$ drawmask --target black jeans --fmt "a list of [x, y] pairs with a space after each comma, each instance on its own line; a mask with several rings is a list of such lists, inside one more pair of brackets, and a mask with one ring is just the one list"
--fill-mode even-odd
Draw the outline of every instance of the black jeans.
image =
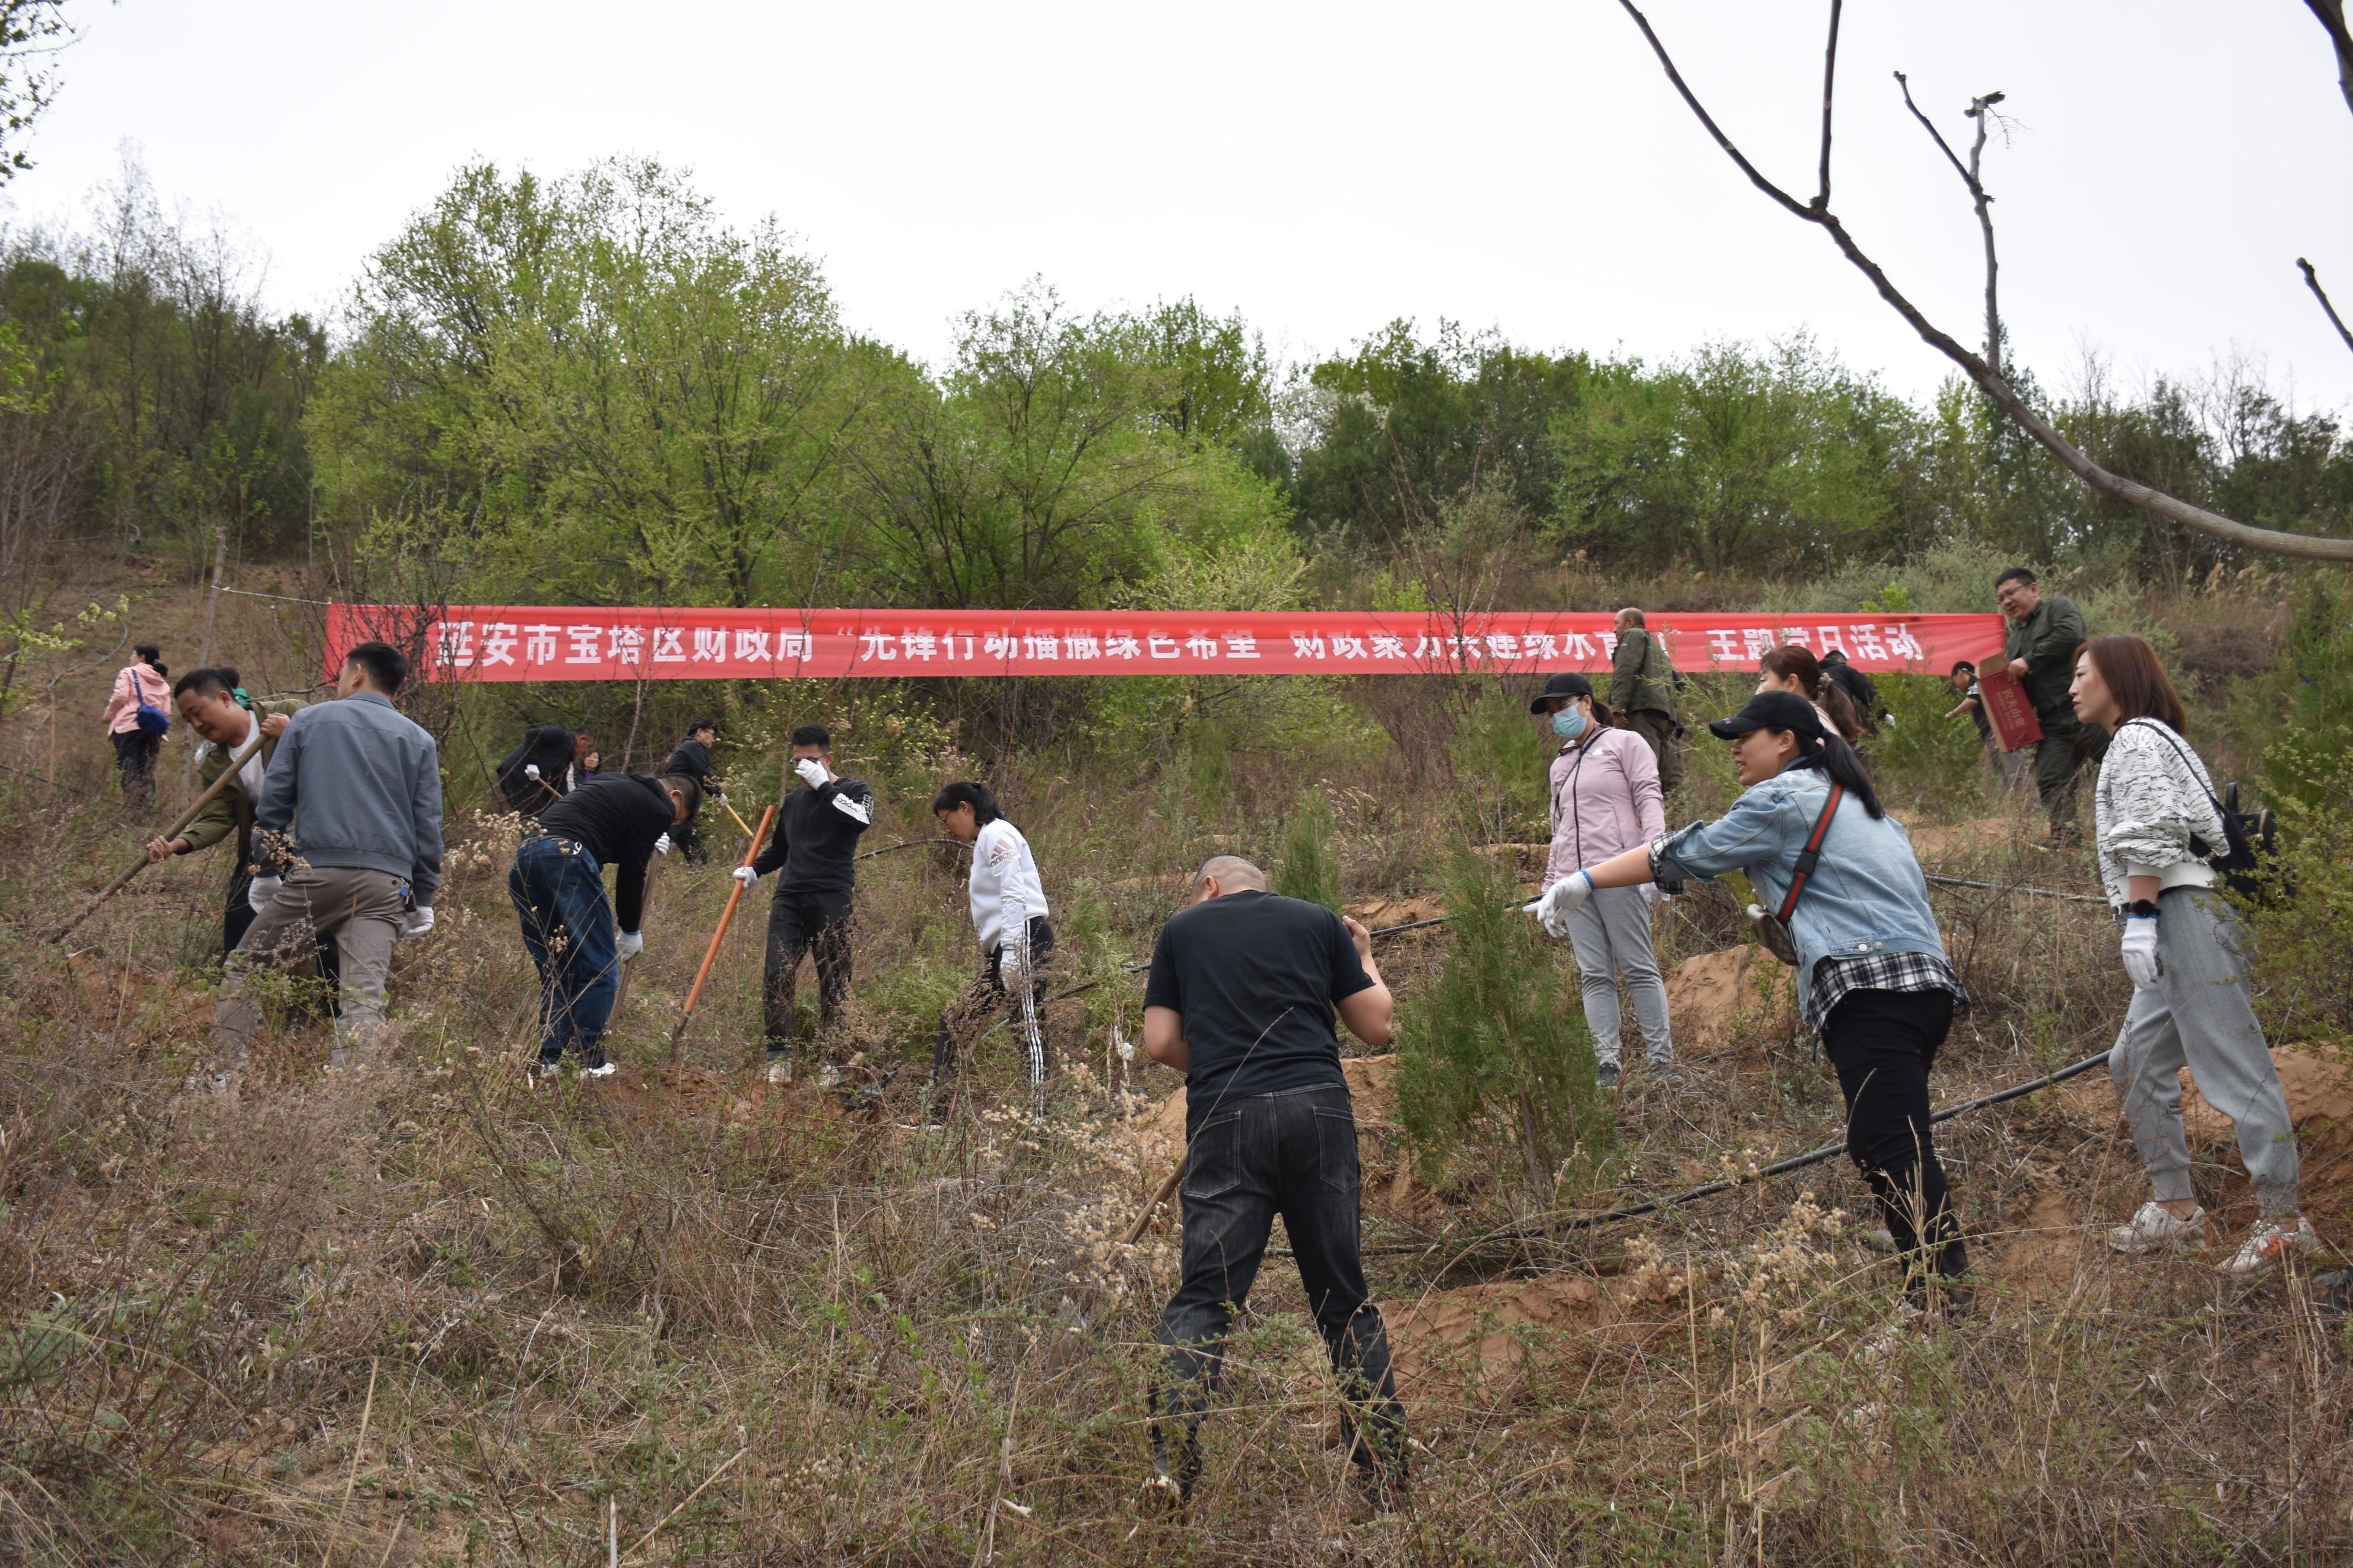
[[1900, 1254], [1936, 1273], [1953, 1278], [1967, 1272], [1967, 1255], [1934, 1144], [1927, 1076], [1951, 1026], [1956, 999], [1945, 991], [1899, 992], [1864, 989], [1849, 992], [1830, 1013], [1821, 1031], [1825, 1049], [1838, 1075], [1847, 1109], [1847, 1149], [1875, 1196]]
[[851, 980], [850, 921], [854, 893], [846, 889], [836, 892], [800, 892], [780, 888], [774, 899], [768, 921], [764, 981], [764, 1034], [770, 1057], [788, 1057], [793, 1049], [795, 1000], [798, 968], [805, 954], [814, 952], [819, 985], [820, 1038], [836, 1028]]
[[154, 793], [153, 771], [162, 737], [136, 730], [111, 735], [126, 804], [142, 807], [152, 803]]
[[[257, 916], [248, 898], [252, 877], [247, 863], [238, 864], [230, 878], [223, 918], [223, 956], [237, 950]], [[318, 974], [322, 983], [326, 1014], [330, 1016], [340, 1016], [340, 956], [335, 936], [331, 932], [320, 932], [316, 938]]]
[[1180, 1189], [1183, 1209], [1182, 1279], [1164, 1312], [1159, 1339], [1166, 1356], [1151, 1394], [1155, 1456], [1188, 1491], [1200, 1470], [1198, 1424], [1220, 1371], [1231, 1310], [1247, 1300], [1278, 1212], [1284, 1218], [1310, 1307], [1338, 1376], [1352, 1460], [1401, 1484], [1406, 1471], [1404, 1410], [1397, 1397], [1383, 1321], [1370, 1299], [1361, 1263], [1357, 1135], [1348, 1090], [1338, 1085], [1216, 1100], [1188, 1131], [1187, 1165]]

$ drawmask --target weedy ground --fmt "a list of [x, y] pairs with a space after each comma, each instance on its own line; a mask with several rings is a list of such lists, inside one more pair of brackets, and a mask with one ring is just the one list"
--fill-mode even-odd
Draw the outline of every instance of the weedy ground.
[[[0, 875], [0, 1553], [37, 1563], [2046, 1563], [2332, 1561], [2349, 1544], [2345, 1331], [2315, 1314], [2300, 1278], [2221, 1283], [2205, 1259], [2123, 1260], [2099, 1240], [2145, 1194], [2101, 1077], [1947, 1123], [1940, 1136], [1982, 1272], [1974, 1310], [1952, 1323], [1891, 1330], [1898, 1292], [1842, 1161], [1628, 1225], [1557, 1229], [1559, 1217], [1747, 1170], [1839, 1136], [1836, 1084], [1782, 1015], [1776, 971], [1715, 961], [1679, 981], [1682, 1081], [1629, 1075], [1609, 1149], [1535, 1194], [1496, 1138], [1418, 1173], [1398, 1151], [1377, 1093], [1365, 1095], [1370, 1269], [1392, 1322], [1417, 1449], [1409, 1510], [1354, 1521], [1326, 1370], [1290, 1265], [1271, 1258], [1237, 1334], [1200, 1497], [1184, 1520], [1141, 1510], [1145, 1386], [1175, 1251], [1169, 1216], [1122, 1241], [1166, 1170], [1166, 1075], [1116, 1047], [1140, 1029], [1134, 960], [1211, 849], [1269, 853], [1301, 784], [1325, 783], [1350, 900], [1431, 897], [1455, 835], [1450, 787], [1373, 744], [1299, 758], [1237, 751], [1211, 810], [1190, 780], [1077, 775], [1016, 755], [997, 774], [1045, 870], [1069, 950], [1050, 1025], [1059, 1067], [1049, 1117], [1034, 1122], [1005, 1032], [974, 1052], [971, 1106], [940, 1134], [905, 1128], [925, 1089], [932, 1017], [975, 966], [957, 850], [914, 847], [862, 871], [851, 1080], [871, 1100], [765, 1085], [755, 1074], [761, 890], [739, 918], [674, 1064], [668, 1044], [742, 839], [715, 830], [712, 866], [662, 870], [607, 1084], [525, 1087], [536, 991], [502, 889], [512, 820], [457, 809], [440, 928], [396, 959], [397, 1065], [329, 1076], [324, 1026], [290, 997], [235, 1104], [187, 1092], [209, 1015], [222, 855], [152, 870], [60, 948], [39, 940], [154, 824], [117, 808], [100, 752], [69, 735], [0, 786], [11, 851]], [[1957, 888], [1936, 898], [1977, 1002], [1936, 1066], [1940, 1103], [2031, 1078], [2105, 1047], [2126, 995], [2095, 905]], [[1940, 868], [1974, 880], [2091, 891], [2090, 869], [2025, 849], [2032, 811], [1973, 778], [1897, 796]], [[1659, 929], [1670, 963], [1736, 947], [1734, 900], [1710, 890], [1672, 904]], [[1443, 928], [1383, 941], [1402, 1011], [1445, 960]], [[2249, 1214], [2228, 1141], [2201, 1149], [2200, 1189], [2234, 1233]], [[928, 787], [893, 787], [871, 843], [925, 837]], [[2346, 1176], [2327, 1164], [2309, 1209], [2331, 1243], [2353, 1237]], [[1684, 816], [1721, 805], [1729, 774], [1703, 747]]]

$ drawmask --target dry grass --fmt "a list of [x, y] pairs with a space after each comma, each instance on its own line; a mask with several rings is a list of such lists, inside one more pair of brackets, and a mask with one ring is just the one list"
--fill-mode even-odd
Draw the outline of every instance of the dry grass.
[[[1862, 1190], [1841, 1165], [1561, 1244], [1463, 1245], [1530, 1205], [1482, 1160], [1371, 1222], [1377, 1286], [1399, 1320], [1419, 1471], [1409, 1518], [1351, 1526], [1322, 1354], [1287, 1264], [1271, 1261], [1237, 1342], [1201, 1500], [1186, 1523], [1139, 1515], [1144, 1385], [1173, 1248], [1165, 1221], [1131, 1247], [1117, 1239], [1159, 1177], [1135, 1121], [1172, 1085], [1108, 1048], [1138, 1004], [1118, 961], [1142, 954], [1179, 872], [1217, 842], [1265, 847], [1301, 780], [1278, 754], [1236, 754], [1231, 814], [1205, 825], [1172, 787], [1011, 763], [1005, 793], [1039, 847], [1079, 979], [1103, 982], [1053, 1021], [1064, 1073], [1048, 1125], [1029, 1124], [1004, 1034], [976, 1053], [976, 1115], [939, 1137], [898, 1128], [923, 1091], [931, 1013], [969, 967], [960, 861], [931, 849], [873, 861], [862, 885], [856, 1027], [877, 1114], [755, 1081], [757, 917], [732, 936], [676, 1072], [663, 1073], [668, 1032], [726, 887], [723, 869], [666, 870], [617, 1053], [631, 1070], [602, 1089], [523, 1088], [534, 992], [503, 896], [505, 824], [465, 816], [440, 929], [396, 966], [401, 1066], [355, 1079], [324, 1077], [319, 1026], [289, 1025], [234, 1107], [182, 1093], [209, 1007], [202, 956], [224, 868], [216, 855], [153, 871], [58, 952], [37, 931], [125, 848], [96, 753], [66, 742], [55, 764], [70, 793], [1, 774], [0, 808], [16, 848], [0, 875], [0, 1555], [30, 1562], [601, 1563], [609, 1515], [633, 1563], [1305, 1562], [1932, 1563], [2323, 1562], [2348, 1546], [2345, 1342], [2291, 1281], [2223, 1286], [2198, 1264], [2116, 1260], [2097, 1238], [2142, 1195], [2130, 1148], [2095, 1095], [2042, 1096], [1948, 1126], [1945, 1146], [1986, 1281], [1971, 1318], [1875, 1346], [1894, 1301], [1883, 1263], [1854, 1238]], [[1957, 891], [1938, 898], [1978, 1000], [1937, 1067], [1942, 1100], [2013, 1081], [2104, 1047], [2125, 996], [2100, 912], [2084, 905]], [[1835, 1137], [1837, 1091], [1810, 1047], [1751, 1026], [1668, 1088], [1633, 1079], [1619, 1103], [1622, 1145], [1582, 1202], [1676, 1186]], [[1318, 757], [1338, 800], [1349, 897], [1427, 894], [1443, 860], [1436, 794], [1384, 752]], [[2085, 884], [1993, 835], [1948, 851], [1947, 869], [1983, 880]], [[1669, 959], [1729, 945], [1732, 901], [1711, 892], [1674, 909]], [[1443, 955], [1443, 933], [1398, 938], [1385, 957], [1406, 1008]], [[2313, 1194], [2325, 1236], [2353, 1236], [2341, 1192]], [[881, 824], [886, 838], [923, 833], [913, 792]], [[2214, 1163], [2198, 1179], [2228, 1209], [2244, 1177]]]

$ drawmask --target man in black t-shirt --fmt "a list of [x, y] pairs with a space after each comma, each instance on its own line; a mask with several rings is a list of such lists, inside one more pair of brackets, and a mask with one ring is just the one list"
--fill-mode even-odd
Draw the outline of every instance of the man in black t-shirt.
[[501, 760], [496, 772], [496, 785], [510, 807], [525, 816], [535, 816], [563, 798], [573, 788], [575, 767], [596, 746], [595, 738], [586, 731], [575, 731], [564, 725], [551, 724], [531, 728], [515, 748]]
[[1406, 1479], [1404, 1414], [1396, 1395], [1385, 1330], [1361, 1270], [1357, 1136], [1334, 1025], [1334, 1009], [1357, 1037], [1377, 1049], [1390, 1039], [1393, 1001], [1372, 959], [1366, 928], [1317, 905], [1270, 894], [1261, 869], [1236, 857], [1217, 857], [1201, 868], [1194, 905], [1168, 921], [1156, 942], [1145, 990], [1145, 1046], [1154, 1059], [1187, 1073], [1187, 1153], [1183, 1185], [1182, 1282], [1165, 1310], [1159, 1337], [1166, 1357], [1153, 1393], [1154, 1488], [1187, 1500], [1200, 1471], [1198, 1421], [1218, 1377], [1232, 1306], [1245, 1301], [1268, 1244], [1273, 1215], [1283, 1215], [1310, 1306], [1341, 1381], [1345, 1432], [1360, 1489], [1377, 1507], [1391, 1507]]
[[819, 985], [819, 1044], [828, 1056], [820, 1065], [819, 1084], [829, 1089], [839, 1079], [839, 1066], [830, 1055], [851, 978], [850, 921], [854, 892], [854, 864], [859, 838], [873, 820], [874, 796], [865, 782], [833, 774], [829, 731], [815, 724], [796, 728], [791, 736], [792, 767], [807, 787], [789, 793], [778, 808], [774, 837], [753, 864], [732, 873], [748, 888], [761, 875], [780, 871], [768, 923], [764, 983], [764, 1026], [769, 1081], [789, 1081], [794, 1071], [794, 1012], [797, 971], [804, 955], [813, 951]]

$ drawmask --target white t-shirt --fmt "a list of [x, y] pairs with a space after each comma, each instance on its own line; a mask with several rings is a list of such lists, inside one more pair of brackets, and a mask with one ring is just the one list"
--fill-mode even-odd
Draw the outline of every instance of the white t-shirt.
[[1028, 921], [1050, 914], [1035, 862], [1026, 839], [1011, 823], [1001, 818], [982, 826], [973, 847], [969, 889], [971, 914], [984, 954], [1004, 943], [1008, 920], [1018, 910], [1021, 929], [1026, 930]]

